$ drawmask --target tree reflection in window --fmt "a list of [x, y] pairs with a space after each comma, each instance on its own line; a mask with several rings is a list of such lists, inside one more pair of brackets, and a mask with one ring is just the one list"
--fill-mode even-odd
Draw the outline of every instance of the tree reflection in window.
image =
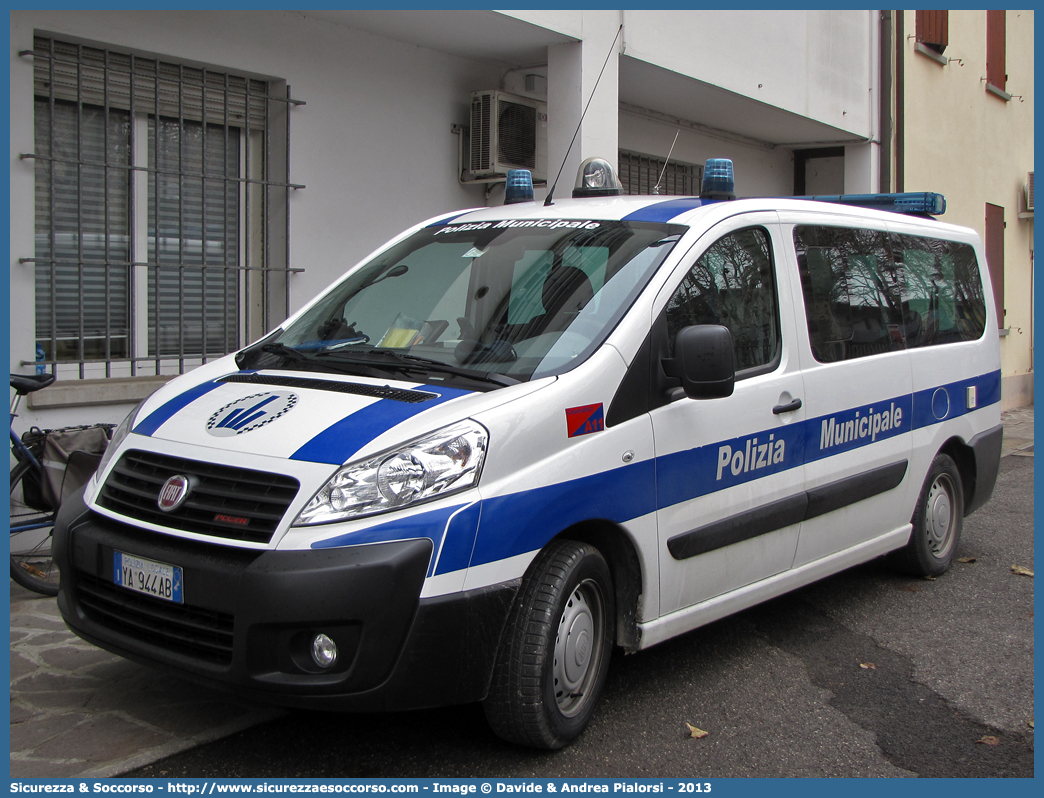
[[670, 346], [673, 354], [673, 341], [678, 331], [690, 325], [719, 324], [728, 327], [733, 337], [737, 373], [772, 363], [779, 352], [779, 323], [770, 239], [767, 231], [761, 228], [749, 228], [728, 234], [714, 243], [697, 261], [669, 301], [666, 312]]
[[813, 355], [819, 362], [833, 362], [912, 348], [980, 338], [985, 326], [985, 304], [973, 248], [969, 245], [921, 236], [895, 235], [868, 229], [797, 226], [794, 237], [805, 303], [806, 318]]

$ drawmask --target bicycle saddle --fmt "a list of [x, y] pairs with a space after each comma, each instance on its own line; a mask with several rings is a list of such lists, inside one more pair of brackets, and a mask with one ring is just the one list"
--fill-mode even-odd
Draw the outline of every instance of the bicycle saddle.
[[11, 387], [15, 389], [16, 393], [23, 396], [51, 385], [55, 380], [55, 374], [26, 375], [11, 374]]

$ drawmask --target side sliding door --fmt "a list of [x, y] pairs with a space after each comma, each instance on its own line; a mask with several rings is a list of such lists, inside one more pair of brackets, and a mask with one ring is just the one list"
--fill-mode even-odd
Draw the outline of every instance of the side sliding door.
[[843, 561], [857, 562], [903, 544], [920, 481], [911, 469], [912, 382], [903, 309], [904, 288], [901, 270], [895, 267], [888, 230], [852, 226], [852, 221], [824, 214], [811, 217], [812, 223], [784, 224], [784, 232], [801, 281], [803, 332], [798, 350], [804, 380], [805, 432], [804, 459], [808, 504], [794, 564], [796, 568], [835, 554]]

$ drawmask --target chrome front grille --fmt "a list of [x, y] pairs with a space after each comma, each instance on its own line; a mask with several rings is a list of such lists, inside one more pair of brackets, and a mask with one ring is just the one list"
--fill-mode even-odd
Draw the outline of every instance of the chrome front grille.
[[[103, 484], [98, 504], [123, 516], [169, 528], [222, 538], [257, 543], [268, 543], [299, 488], [297, 480], [284, 475], [232, 467], [137, 450], [132, 450], [123, 454]], [[187, 476], [192, 486], [187, 499], [177, 509], [167, 512], [159, 508], [158, 499], [161, 488], [167, 479], [176, 475]]]

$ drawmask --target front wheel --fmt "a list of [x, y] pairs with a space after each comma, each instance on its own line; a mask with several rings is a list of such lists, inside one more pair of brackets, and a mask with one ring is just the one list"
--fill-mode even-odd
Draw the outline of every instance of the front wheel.
[[945, 454], [938, 454], [934, 460], [926, 478], [912, 519], [913, 529], [910, 540], [905, 548], [898, 551], [895, 556], [896, 563], [904, 572], [917, 576], [938, 576], [947, 571], [953, 562], [961, 535], [964, 511], [963, 487], [959, 471], [953, 459]]
[[613, 639], [615, 612], [611, 578], [607, 562], [595, 547], [575, 541], [564, 540], [554, 542], [530, 565], [512, 609], [497, 656], [491, 687], [484, 705], [487, 720], [496, 734], [508, 741], [537, 748], [556, 749], [565, 746], [586, 728], [605, 683]]
[[22, 587], [43, 595], [56, 596], [59, 588], [59, 569], [52, 556], [52, 531], [54, 514], [31, 507], [25, 500], [26, 494], [38, 493], [38, 487], [32, 483], [39, 480], [37, 472], [28, 461], [20, 461], [11, 471], [10, 536], [10, 556], [11, 578]]

